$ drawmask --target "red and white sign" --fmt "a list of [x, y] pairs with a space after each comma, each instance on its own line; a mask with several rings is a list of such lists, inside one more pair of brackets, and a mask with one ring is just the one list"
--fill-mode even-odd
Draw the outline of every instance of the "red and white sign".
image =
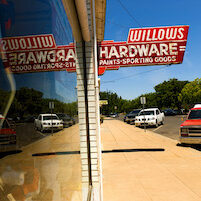
[[[99, 45], [98, 55], [99, 61], [99, 75], [103, 74], [107, 70], [112, 70], [119, 69], [119, 67], [136, 66], [161, 65], [182, 63], [186, 46], [188, 32], [189, 26], [173, 26], [169, 27], [164, 27], [144, 28], [130, 29], [129, 32], [127, 42], [102, 41]], [[48, 35], [40, 35], [16, 37], [6, 38], [0, 39], [0, 49], [3, 54], [3, 62], [5, 66], [10, 68], [13, 73], [39, 72], [44, 71], [58, 71], [65, 70], [69, 72], [76, 72], [76, 58], [74, 44], [64, 45], [66, 46], [56, 46], [54, 38], [52, 34]]]
[[129, 31], [127, 42], [128, 43], [147, 42], [152, 42], [171, 41], [182, 41], [187, 40], [187, 38], [189, 26], [173, 26], [169, 27], [157, 27], [143, 28], [139, 28], [133, 29], [132, 27]]
[[5, 67], [9, 67], [13, 73], [21, 73], [36, 72], [53, 71], [57, 71], [66, 70], [69, 72], [76, 72], [75, 51], [74, 44], [70, 44], [66, 46], [56, 46], [56, 44], [53, 35], [49, 35], [42, 35], [28, 36], [16, 37], [6, 38], [0, 39], [1, 50], [3, 57], [3, 62]]
[[164, 27], [148, 28], [130, 29], [128, 37], [127, 42], [123, 42], [103, 41], [99, 46], [99, 71], [103, 74], [105, 70], [110, 70], [119, 69], [119, 67], [136, 66], [158, 65], [177, 64], [182, 63], [186, 45], [189, 26], [174, 26], [172, 27]]
[[50, 48], [55, 48], [56, 46], [56, 44], [54, 38], [52, 34], [47, 34], [49, 35], [39, 35], [27, 36], [15, 37], [11, 37], [0, 39], [1, 47], [2, 51], [5, 52], [21, 51], [28, 50], [34, 50]]

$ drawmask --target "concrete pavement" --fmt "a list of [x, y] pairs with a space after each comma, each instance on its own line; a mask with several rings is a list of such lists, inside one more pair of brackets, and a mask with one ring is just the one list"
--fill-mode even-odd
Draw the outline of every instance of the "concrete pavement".
[[[81, 163], [80, 154], [69, 154], [69, 153], [80, 150], [80, 145], [78, 124], [56, 133], [52, 136], [50, 135], [23, 148], [21, 153], [8, 156], [0, 160], [0, 201], [65, 201], [69, 200], [78, 201], [82, 200], [81, 168]], [[59, 155], [53, 155], [31, 156], [34, 154], [40, 154], [43, 153], [59, 153]], [[27, 133], [27, 137], [29, 137], [29, 133]]]
[[[103, 160], [103, 181], [104, 201], [197, 201], [201, 201], [201, 152], [188, 147], [179, 147], [175, 145], [179, 142], [149, 131], [145, 133], [143, 129], [136, 128], [133, 126], [117, 120], [107, 119], [101, 126], [102, 147], [103, 151], [108, 151], [102, 154]], [[71, 152], [79, 150], [79, 133], [78, 124], [74, 126], [44, 138], [25, 147], [21, 153], [5, 157], [0, 160], [0, 201], [18, 200], [23, 201], [64, 201], [68, 200], [77, 201], [81, 201], [82, 186], [81, 183], [81, 160], [79, 154], [70, 154], [50, 155], [33, 157], [31, 154], [51, 152]], [[155, 148], [161, 148], [165, 151], [154, 151]], [[152, 151], [146, 151], [146, 149], [152, 149]], [[117, 150], [122, 152], [113, 152]], [[129, 148], [131, 152], [127, 152]]]
[[[178, 141], [167, 138], [149, 131], [144, 132], [144, 130], [124, 123], [118, 120], [112, 120], [106, 119], [101, 126], [102, 148], [104, 150], [121, 149], [134, 149], [134, 152], [119, 152], [103, 153], [103, 179], [104, 201], [174, 201], [201, 201], [201, 152], [188, 147], [182, 147], [176, 146]], [[164, 148], [166, 151], [139, 151], [143, 148]]]

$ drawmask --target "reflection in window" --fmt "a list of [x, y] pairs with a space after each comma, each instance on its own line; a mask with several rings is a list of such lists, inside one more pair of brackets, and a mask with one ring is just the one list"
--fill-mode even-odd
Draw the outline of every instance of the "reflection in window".
[[[0, 200], [4, 201], [13, 200], [26, 201], [24, 200], [41, 201], [52, 201], [81, 200], [81, 162], [79, 153], [80, 147], [77, 117], [76, 74], [65, 71], [58, 71], [38, 72], [11, 74], [5, 66], [5, 55], [8, 53], [1, 51], [0, 64], [0, 132]], [[40, 1], [32, 0], [6, 0], [0, 2], [0, 22], [1, 26], [0, 33], [1, 38], [34, 36], [38, 35], [51, 34], [54, 38], [56, 45], [67, 45], [73, 41], [72, 32], [61, 0], [44, 0]], [[46, 124], [36, 124], [37, 119], [42, 120], [41, 114], [46, 114], [43, 118], [43, 120], [53, 120]], [[23, 50], [14, 49], [13, 52], [23, 53]], [[55, 124], [55, 120], [59, 121], [59, 125]], [[36, 51], [31, 49], [25, 52]], [[50, 107], [52, 101], [54, 106]]]

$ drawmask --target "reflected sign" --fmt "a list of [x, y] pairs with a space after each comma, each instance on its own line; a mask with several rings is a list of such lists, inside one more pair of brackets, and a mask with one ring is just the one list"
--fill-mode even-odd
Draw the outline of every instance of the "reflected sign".
[[[122, 42], [106, 41], [99, 43], [98, 47], [98, 55], [99, 75], [101, 75], [107, 70], [117, 70], [121, 67], [136, 66], [163, 65], [176, 64], [182, 63], [186, 46], [188, 32], [189, 26], [183, 26], [159, 27], [130, 29], [129, 32], [127, 41]], [[1, 50], [5, 67], [9, 67], [13, 73], [39, 72], [44, 71], [58, 71], [65, 70], [69, 72], [76, 72], [76, 57], [74, 44], [72, 43], [68, 45], [57, 46], [54, 39], [53, 34], [48, 35], [40, 35], [16, 37], [6, 38], [0, 39]]]
[[3, 57], [3, 62], [5, 67], [9, 67], [13, 73], [26, 73], [35, 72], [56, 71], [61, 71], [65, 70], [69, 72], [76, 70], [75, 57], [75, 49], [73, 43], [68, 45], [56, 46], [54, 38], [52, 34], [47, 35], [36, 35], [32, 36], [12, 37], [0, 39], [1, 50]]

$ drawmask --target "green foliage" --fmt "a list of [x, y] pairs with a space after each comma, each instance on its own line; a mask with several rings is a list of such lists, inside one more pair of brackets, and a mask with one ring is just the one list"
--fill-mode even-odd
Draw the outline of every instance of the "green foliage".
[[181, 107], [182, 102], [178, 99], [178, 97], [182, 90], [184, 86], [188, 83], [190, 82], [186, 81], [180, 81], [176, 79], [170, 79], [169, 81], [165, 81], [162, 83], [155, 86], [154, 88], [156, 92], [156, 101], [159, 108], [176, 108], [180, 109]]
[[[23, 87], [16, 91], [16, 94], [13, 102], [9, 110], [8, 115], [8, 116], [15, 117], [20, 116], [18, 117], [24, 118], [24, 117], [32, 115], [37, 116], [38, 114], [45, 113], [50, 113], [49, 104], [49, 102], [54, 102], [55, 107], [53, 111], [55, 113], [66, 113], [72, 116], [76, 115], [77, 113], [77, 102], [68, 103], [64, 103], [60, 101], [55, 99], [51, 99], [43, 98], [43, 93], [34, 89], [26, 88], [28, 87]], [[0, 90], [0, 103], [1, 107], [0, 114], [2, 114], [3, 113], [9, 98], [10, 93], [11, 92], [7, 91]]]
[[140, 96], [145, 96], [146, 98], [146, 107], [148, 108], [159, 107], [158, 104], [158, 102], [157, 93], [149, 93], [147, 94], [142, 95]]
[[[132, 100], [127, 100], [123, 99], [120, 97], [115, 93], [110, 92], [100, 92], [100, 99], [103, 100], [108, 100], [108, 105], [102, 106], [101, 110], [103, 114], [109, 114], [115, 112], [126, 112], [126, 113], [135, 109], [139, 109], [143, 107], [142, 106], [140, 102], [140, 97], [145, 95], [146, 99], [146, 103], [145, 107], [148, 108], [153, 107], [157, 107], [161, 109], [170, 108], [176, 109], [181, 109], [182, 103], [181, 99], [178, 99], [178, 97], [185, 85], [186, 87], [189, 82], [187, 81], [180, 81], [176, 79], [170, 79], [169, 81], [165, 81], [155, 86], [154, 88], [156, 92], [151, 93], [143, 94], [136, 98]], [[114, 109], [114, 106], [117, 106], [117, 110]], [[197, 100], [199, 99], [198, 97]]]
[[[32, 89], [32, 88], [30, 89], [26, 87], [24, 87], [16, 91], [16, 97], [15, 95], [17, 102], [18, 102], [18, 107], [16, 107], [17, 105], [14, 105], [12, 106], [19, 110], [20, 116], [21, 117], [25, 116], [23, 115], [34, 114], [39, 114], [42, 109], [42, 99], [43, 93], [39, 91]], [[19, 106], [21, 105], [21, 107]], [[19, 107], [21, 108], [17, 108]]]
[[[133, 109], [140, 108], [141, 106], [139, 100], [139, 98], [132, 100], [133, 101], [122, 99], [122, 97], [117, 95], [117, 94], [110, 91], [106, 91], [108, 92], [100, 92], [100, 100], [108, 100], [108, 105], [103, 105], [101, 108], [101, 112], [102, 114], [106, 114], [115, 113], [115, 112], [119, 113], [124, 112], [122, 113], [127, 113], [133, 110]], [[118, 109], [115, 109], [116, 108]]]
[[[107, 92], [100, 92], [100, 100], [108, 100], [108, 105], [103, 105], [101, 109], [101, 113], [104, 114], [108, 114], [120, 111], [122, 109], [120, 108], [119, 107], [121, 103], [121, 100], [119, 96], [115, 93], [109, 91]], [[118, 109], [115, 109], [116, 108]]]
[[187, 109], [191, 107], [196, 103], [201, 102], [201, 79], [198, 78], [193, 81], [185, 85], [178, 97], [179, 101], [182, 102], [182, 106], [186, 109]]
[[[102, 114], [108, 114], [117, 112], [120, 113], [122, 112], [127, 113], [133, 110], [142, 108], [140, 101], [141, 96], [146, 96], [146, 108], [153, 107], [157, 107], [161, 109], [168, 108], [175, 108], [179, 109], [183, 106], [186, 110], [193, 104], [197, 102], [201, 102], [201, 79], [197, 79], [189, 83], [188, 81], [180, 81], [176, 79], [171, 79], [155, 86], [154, 88], [156, 92], [151, 93], [143, 94], [136, 98], [132, 100], [126, 100], [114, 93], [110, 91], [100, 92], [100, 100], [108, 100], [108, 105], [102, 105], [101, 110]], [[53, 113], [66, 113], [72, 116], [76, 115], [78, 113], [77, 108], [77, 102], [69, 103], [64, 103], [60, 101], [55, 99], [51, 99], [43, 98], [43, 93], [34, 89], [24, 87], [16, 91], [16, 94], [8, 115], [13, 117], [20, 116], [21, 118], [32, 115], [37, 115], [41, 113], [50, 113], [49, 102], [54, 102], [55, 107]], [[10, 95], [9, 91], [0, 90], [0, 113], [3, 113], [3, 109], [5, 109], [7, 103]]]
[[3, 114], [6, 107], [7, 103], [8, 102], [10, 93], [6, 91], [0, 89], [0, 114]]

